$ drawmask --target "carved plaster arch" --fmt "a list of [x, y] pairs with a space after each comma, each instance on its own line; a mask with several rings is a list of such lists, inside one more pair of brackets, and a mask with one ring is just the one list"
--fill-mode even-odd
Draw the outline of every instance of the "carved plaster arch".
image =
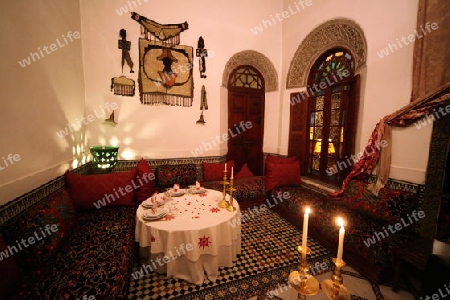
[[307, 79], [309, 71], [316, 60], [325, 52], [330, 49], [338, 47], [343, 47], [347, 49], [352, 53], [355, 63], [355, 74], [359, 73], [361, 67], [365, 66], [367, 57], [367, 42], [362, 28], [354, 21], [347, 19], [334, 19], [328, 21], [317, 27], [307, 35], [298, 48], [291, 62], [286, 81], [286, 88], [303, 87], [307, 85]]
[[265, 83], [265, 92], [275, 91], [278, 90], [278, 76], [275, 68], [271, 61], [267, 57], [261, 53], [253, 50], [245, 50], [235, 54], [230, 58], [226, 64], [223, 74], [222, 81], [222, 86], [227, 87], [229, 77], [233, 70], [242, 65], [250, 65], [257, 69], [262, 75], [264, 79]]

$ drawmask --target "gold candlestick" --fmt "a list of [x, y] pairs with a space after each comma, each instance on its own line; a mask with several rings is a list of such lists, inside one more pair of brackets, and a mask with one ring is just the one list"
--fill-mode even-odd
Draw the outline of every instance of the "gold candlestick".
[[230, 182], [229, 183], [230, 187], [228, 188], [230, 196], [229, 202], [229, 206], [227, 208], [228, 211], [232, 212], [236, 210], [236, 209], [233, 205], [233, 192], [236, 191], [236, 188], [234, 188], [233, 183], [233, 178], [230, 178]]
[[347, 289], [343, 284], [343, 279], [341, 271], [341, 268], [346, 265], [343, 260], [337, 261], [337, 257], [332, 259], [335, 266], [332, 274], [331, 279], [327, 279], [322, 282], [322, 289], [329, 299], [336, 300], [336, 299], [343, 300], [348, 300], [351, 298], [349, 293]]
[[222, 181], [220, 182], [223, 186], [223, 196], [221, 201], [219, 201], [218, 206], [221, 208], [228, 208], [229, 204], [226, 200], [226, 188], [229, 183], [227, 180], [227, 175], [226, 177], [227, 171], [225, 168], [224, 172], [224, 176]]
[[318, 293], [319, 287], [319, 283], [315, 277], [310, 274], [309, 267], [307, 263], [307, 254], [310, 254], [310, 248], [306, 247], [306, 251], [302, 251], [302, 246], [298, 246], [298, 250], [301, 255], [301, 263], [298, 271], [292, 271], [290, 274], [288, 279], [290, 284], [299, 294], [304, 295], [314, 295]]

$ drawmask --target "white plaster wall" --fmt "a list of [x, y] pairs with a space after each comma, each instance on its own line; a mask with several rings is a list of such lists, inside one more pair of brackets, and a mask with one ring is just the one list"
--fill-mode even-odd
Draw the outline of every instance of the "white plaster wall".
[[[156, 4], [150, 0], [42, 1], [19, 0], [0, 2], [2, 53], [0, 61], [7, 72], [2, 72], [1, 89], [4, 112], [0, 122], [0, 204], [8, 201], [63, 173], [67, 169], [82, 163], [89, 154], [88, 146], [97, 145], [120, 145], [120, 159], [175, 157], [190, 157], [196, 148], [227, 131], [227, 89], [221, 86], [223, 70], [230, 57], [243, 50], [256, 50], [269, 58], [278, 73], [279, 91], [266, 93], [264, 152], [287, 154], [289, 118], [289, 95], [302, 89], [285, 89], [287, 71], [295, 51], [309, 32], [327, 20], [340, 17], [352, 19], [363, 28], [368, 44], [367, 66], [361, 70], [361, 102], [355, 153], [363, 149], [378, 119], [408, 104], [411, 88], [413, 44], [407, 45], [383, 58], [378, 57], [377, 52], [413, 32], [415, 28], [418, 0], [374, 1], [340, 0], [311, 0], [312, 5], [303, 7], [294, 13], [282, 13], [291, 7], [294, 12], [300, 6], [300, 0], [275, 0], [217, 1], [198, 0], [194, 1], [169, 0]], [[197, 65], [194, 69], [194, 102], [192, 107], [146, 106], [140, 104], [138, 92], [135, 97], [114, 96], [110, 90], [110, 78], [121, 75], [121, 51], [116, 47], [120, 29], [125, 28], [132, 45], [131, 55], [137, 72], [139, 25], [128, 14], [120, 15], [125, 7], [160, 23], [179, 23], [187, 21], [190, 28], [181, 34], [181, 44], [196, 47], [199, 36], [203, 36], [209, 53], [206, 64], [206, 79], [200, 79]], [[424, 182], [432, 124], [419, 129], [413, 126], [405, 129], [394, 129], [391, 177], [418, 182]], [[66, 37], [69, 32], [80, 32], [81, 38], [69, 42], [25, 67], [21, 67], [18, 62], [40, 49]], [[200, 92], [202, 84], [206, 86], [209, 108], [204, 114], [206, 125], [198, 125]], [[117, 105], [116, 118], [119, 125], [115, 127], [103, 124], [103, 119], [108, 117], [107, 103]], [[227, 151], [225, 142], [202, 154], [206, 156], [224, 155]], [[58, 137], [57, 132], [70, 129], [68, 124], [75, 124], [70, 136]], [[20, 160], [6, 166], [8, 154], [20, 156]], [[123, 74], [137, 80], [137, 73], [130, 74], [126, 66]]]
[[[68, 169], [82, 160], [84, 137], [84, 128], [79, 127], [67, 136], [60, 138], [56, 133], [67, 127], [68, 122], [75, 122], [84, 115], [84, 87], [81, 50], [81, 38], [69, 40], [70, 33], [81, 32], [79, 5], [78, 1], [18, 0], [18, 1], [0, 1], [0, 31], [1, 49], [0, 64], [3, 70], [0, 75], [0, 82], [2, 113], [0, 120], [0, 204], [7, 202], [62, 174]], [[18, 63], [29, 56], [32, 51], [35, 61], [30, 58], [30, 64], [23, 67]]]
[[[281, 64], [281, 26], [275, 26], [263, 34], [254, 34], [251, 29], [260, 24], [261, 20], [269, 17], [273, 12], [282, 10], [282, 1], [275, 0], [265, 1], [263, 6], [259, 0], [237, 1], [212, 1], [200, 0], [192, 1], [170, 0], [156, 4], [152, 1], [136, 0], [132, 1], [114, 0], [101, 0], [93, 1], [81, 0], [81, 7], [87, 112], [102, 106], [107, 102], [117, 102], [116, 121], [120, 124], [114, 127], [102, 124], [101, 119], [89, 124], [86, 137], [88, 145], [115, 145], [120, 147], [119, 154], [121, 159], [151, 158], [192, 157], [195, 150], [212, 139], [227, 132], [227, 90], [222, 87], [222, 74], [228, 60], [238, 52], [251, 49], [260, 52], [271, 60], [280, 75]], [[122, 75], [121, 68], [121, 51], [116, 47], [120, 28], [127, 29], [127, 39], [132, 42], [130, 54], [135, 65], [136, 73], [130, 74], [126, 65], [122, 74], [138, 82], [138, 40], [140, 36], [140, 24], [131, 19], [130, 13], [120, 16], [120, 7], [124, 7], [162, 24], [189, 22], [189, 29], [181, 33], [181, 45], [190, 45], [196, 49], [198, 38], [202, 35], [209, 56], [206, 61], [206, 79], [201, 79], [197, 64], [194, 68], [194, 99], [192, 107], [158, 106], [141, 105], [137, 89], [134, 97], [114, 96], [110, 90], [110, 78]], [[279, 91], [266, 94], [265, 149], [277, 149], [278, 115], [272, 110], [278, 111]], [[195, 124], [200, 115], [200, 93], [202, 84], [206, 87], [209, 109], [204, 112], [205, 125]], [[212, 149], [203, 152], [202, 156], [212, 156], [226, 154], [227, 144], [223, 142]]]
[[[290, 64], [298, 47], [309, 32], [321, 24], [331, 19], [340, 18], [345, 18], [353, 20], [363, 29], [367, 42], [368, 50], [366, 67], [361, 70], [361, 96], [355, 154], [363, 150], [377, 122], [386, 115], [392, 113], [410, 102], [412, 75], [412, 61], [414, 46], [409, 42], [397, 50], [382, 58], [376, 53], [389, 45], [395, 43], [402, 38], [414, 33], [416, 24], [418, 0], [405, 0], [391, 1], [387, 0], [369, 1], [344, 0], [340, 1], [324, 0], [311, 0], [311, 5], [300, 12], [292, 15], [283, 21], [283, 47], [282, 51], [283, 61], [282, 81], [285, 87], [286, 79]], [[432, 125], [418, 131], [414, 126], [409, 128], [393, 131], [391, 177], [416, 182], [424, 182], [428, 157], [428, 151]], [[281, 141], [280, 148], [283, 153], [287, 153], [289, 120], [289, 94], [303, 89], [290, 89], [283, 92], [281, 120]], [[284, 2], [284, 9], [294, 8], [299, 5], [300, 1], [288, 0]]]

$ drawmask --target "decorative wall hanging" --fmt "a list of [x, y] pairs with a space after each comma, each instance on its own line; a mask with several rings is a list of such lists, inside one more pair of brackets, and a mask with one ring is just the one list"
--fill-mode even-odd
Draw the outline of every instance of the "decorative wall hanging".
[[134, 73], [133, 68], [134, 63], [132, 62], [131, 57], [129, 52], [131, 48], [131, 42], [126, 40], [126, 31], [125, 29], [121, 29], [119, 33], [122, 39], [118, 41], [118, 48], [122, 50], [122, 58], [121, 62], [122, 68], [122, 74], [123, 72], [123, 67], [126, 61], [127, 64], [130, 68], [130, 73]]
[[206, 95], [206, 90], [204, 85], [203, 85], [201, 90], [201, 94], [200, 109], [202, 111], [200, 116], [199, 120], [196, 121], [197, 124], [205, 124], [204, 118], [203, 114], [204, 110], [208, 110], [208, 107]]
[[132, 79], [128, 78], [124, 76], [119, 76], [121, 77], [115, 77], [111, 79], [111, 91], [113, 91], [115, 95], [128, 96], [134, 96], [135, 94], [135, 81]]
[[207, 49], [204, 49], [204, 39], [200, 36], [199, 38], [197, 47], [196, 52], [196, 56], [199, 57], [199, 66], [200, 76], [201, 78], [205, 78], [207, 77], [205, 74], [206, 70], [206, 66], [205, 57], [207, 57]]
[[[111, 91], [113, 91], [115, 95], [128, 96], [134, 96], [135, 92], [135, 83], [133, 79], [130, 79], [122, 75], [123, 76], [111, 78]], [[121, 38], [118, 42], [118, 48], [122, 50], [122, 61], [121, 59], [122, 72], [123, 74], [123, 68], [126, 62], [130, 69], [130, 73], [134, 73], [133, 68], [134, 63], [132, 62], [131, 57], [129, 52], [131, 48], [131, 42], [126, 40], [126, 29], [122, 29], [118, 32]]]
[[188, 24], [187, 22], [176, 24], [161, 24], [140, 15], [132, 11], [132, 18], [136, 21], [141, 24], [141, 33], [147, 40], [152, 41], [162, 41], [165, 46], [169, 47], [180, 44], [180, 39], [179, 34], [188, 28]]
[[192, 70], [193, 48], [189, 46], [179, 45], [180, 40], [179, 34], [188, 28], [187, 22], [176, 24], [160, 24], [154, 21], [148, 19], [133, 12], [131, 18], [141, 24], [141, 35], [144, 37], [139, 39], [139, 74], [138, 78], [141, 104], [153, 105], [162, 104], [178, 106], [192, 106], [193, 94], [193, 81]]
[[205, 124], [206, 122], [204, 120], [203, 112], [202, 110], [199, 120], [196, 121], [197, 124]]
[[105, 124], [109, 124], [115, 126], [118, 124], [115, 120], [115, 116], [114, 109], [108, 119], [105, 119], [104, 122]]
[[160, 44], [153, 42], [151, 43], [145, 39], [139, 39], [140, 56], [140, 62], [139, 79], [141, 102], [143, 104], [162, 104], [182, 106], [192, 106], [193, 88], [192, 66], [193, 48], [189, 46], [175, 46], [171, 48], [167, 48]]
[[203, 84], [201, 91], [201, 99], [200, 108], [201, 110], [205, 109], [203, 110], [208, 110], [208, 106], [206, 94], [206, 90], [204, 85]]

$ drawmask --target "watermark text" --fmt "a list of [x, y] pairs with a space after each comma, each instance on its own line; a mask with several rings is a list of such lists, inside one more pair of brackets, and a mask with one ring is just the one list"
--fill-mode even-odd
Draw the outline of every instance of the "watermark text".
[[37, 52], [30, 52], [28, 57], [25, 58], [18, 62], [21, 67], [24, 68], [34, 62], [41, 59], [46, 55], [48, 55], [57, 50], [64, 47], [69, 44], [69, 41], [72, 42], [75, 40], [80, 38], [80, 33], [77, 31], [69, 31], [66, 35], [66, 37], [63, 33], [62, 37], [63, 43], [58, 37], [55, 42], [49, 45], [51, 46], [43, 46], [42, 49], [38, 46]]

